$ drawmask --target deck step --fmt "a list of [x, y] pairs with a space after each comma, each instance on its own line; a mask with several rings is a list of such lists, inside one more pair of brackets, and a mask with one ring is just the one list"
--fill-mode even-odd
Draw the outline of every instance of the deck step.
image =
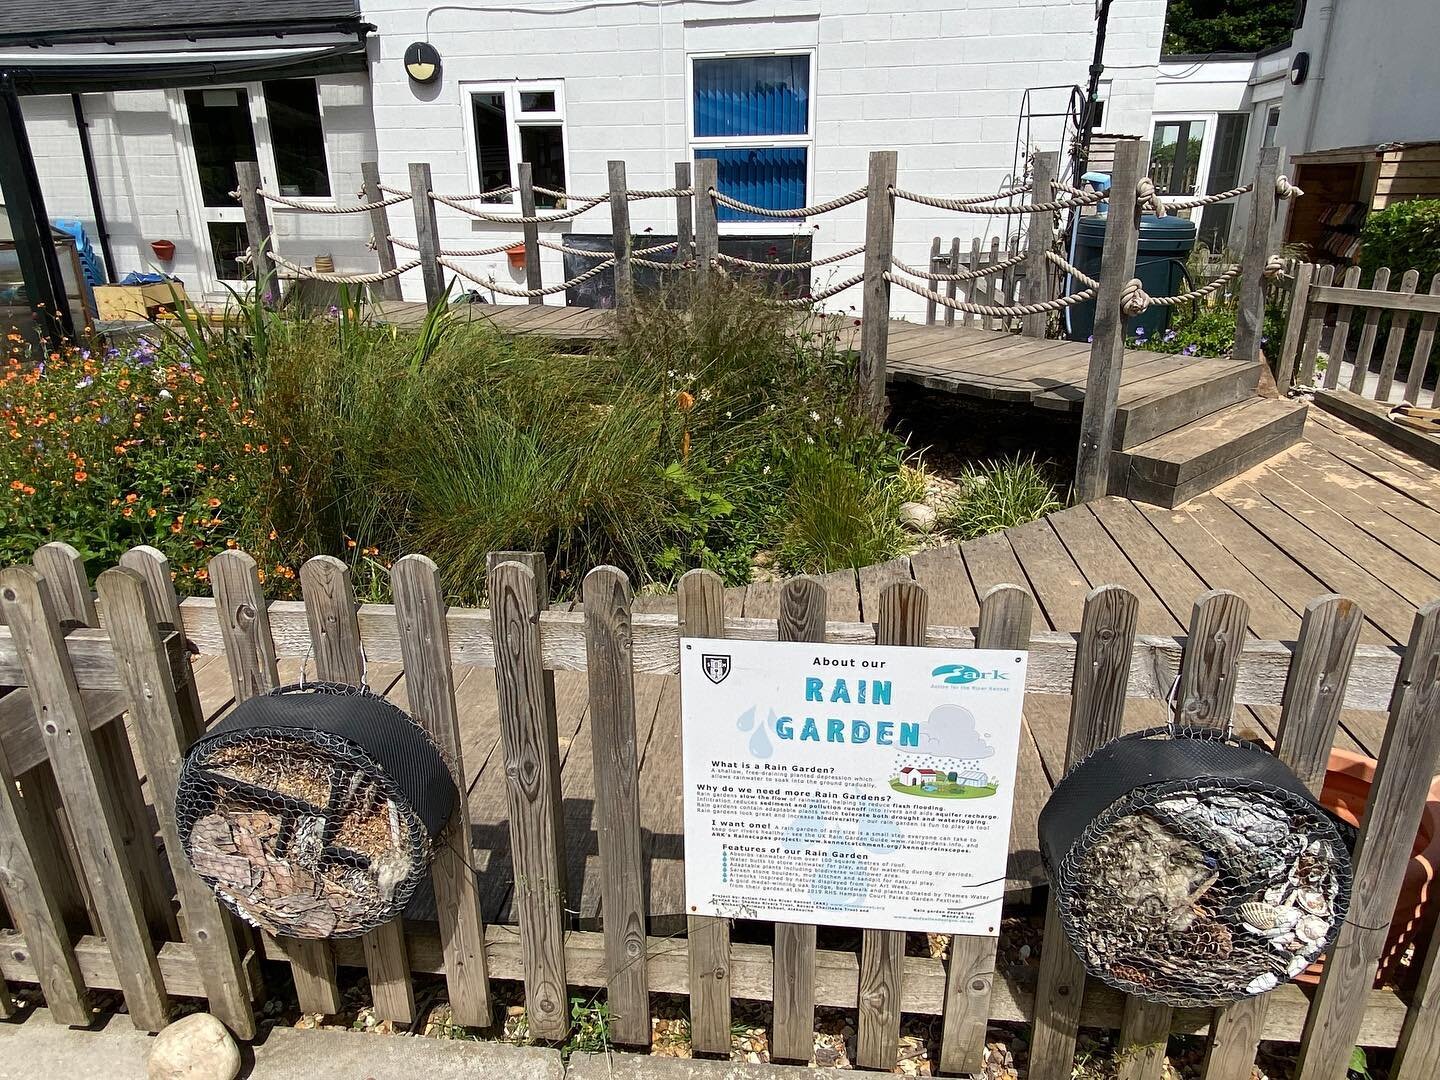
[[1120, 450], [1135, 448], [1228, 407], [1254, 398], [1260, 374], [1260, 364], [1226, 360], [1198, 361], [1193, 367], [1182, 368], [1122, 390], [1116, 414], [1115, 447]]
[[1254, 398], [1228, 406], [1128, 450], [1116, 450], [1113, 455], [1111, 493], [1171, 508], [1274, 456], [1301, 439], [1307, 406], [1301, 401]]

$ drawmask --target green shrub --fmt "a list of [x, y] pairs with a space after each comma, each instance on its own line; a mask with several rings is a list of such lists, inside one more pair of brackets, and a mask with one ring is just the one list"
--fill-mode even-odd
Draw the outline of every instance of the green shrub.
[[965, 467], [957, 479], [957, 488], [939, 507], [937, 516], [941, 527], [957, 541], [963, 541], [1029, 522], [1063, 508], [1064, 504], [1057, 496], [1055, 489], [1033, 454]]
[[891, 484], [865, 476], [859, 469], [842, 458], [822, 453], [801, 456], [782, 509], [783, 523], [776, 567], [784, 573], [818, 573], [841, 568], [862, 567], [894, 558], [904, 548], [905, 536], [897, 520], [898, 501]]
[[[1202, 304], [1193, 308], [1186, 306], [1173, 310], [1169, 327], [1160, 335], [1148, 336], [1138, 330], [1127, 342], [1127, 346], [1142, 350], [1202, 357], [1224, 357], [1229, 355], [1234, 347], [1237, 314], [1234, 305], [1206, 306]], [[1278, 303], [1266, 303], [1261, 347], [1268, 347], [1270, 342], [1278, 343], [1283, 339], [1285, 312]]]
[[1381, 266], [1390, 268], [1392, 273], [1391, 289], [1406, 270], [1415, 269], [1419, 272], [1420, 291], [1425, 291], [1431, 278], [1440, 271], [1440, 199], [1400, 201], [1368, 215], [1361, 230], [1360, 264], [1363, 270], [1363, 282], [1371, 282], [1375, 270]]

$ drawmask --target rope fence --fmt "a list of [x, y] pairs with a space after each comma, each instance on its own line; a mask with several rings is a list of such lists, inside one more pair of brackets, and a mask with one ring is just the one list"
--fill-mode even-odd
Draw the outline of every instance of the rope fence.
[[555, 285], [533, 289], [519, 289], [512, 286], [499, 284], [492, 276], [483, 278], [444, 257], [437, 259], [439, 265], [493, 293], [516, 298], [527, 299], [552, 295], [566, 291], [596, 277], [614, 265], [617, 261], [612, 257], [569, 280]]
[[825, 257], [803, 261], [781, 262], [765, 262], [750, 260], [718, 252], [714, 259], [720, 264], [736, 266], [743, 268], [766, 271], [789, 270], [798, 271], [828, 265], [857, 257], [864, 254], [866, 249], [862, 246]]
[[729, 197], [712, 188], [708, 189], [708, 194], [712, 201], [719, 205], [741, 212], [761, 217], [782, 219], [789, 218], [802, 218], [824, 214], [865, 199], [867, 195], [867, 187], [862, 187], [822, 203], [797, 208], [777, 209], [762, 207]]
[[923, 271], [892, 257], [891, 264], [895, 268], [914, 277], [943, 282], [961, 282], [977, 280], [1011, 269], [1024, 263], [1028, 256], [1022, 253], [975, 269], [957, 272]]
[[299, 265], [285, 258], [272, 250], [268, 255], [277, 265], [290, 272], [293, 277], [337, 284], [373, 284], [399, 277], [402, 274], [421, 266], [420, 260], [415, 260], [389, 270], [365, 274], [321, 272]]
[[546, 215], [494, 214], [472, 208], [466, 203], [478, 197], [444, 195], [430, 191], [429, 196], [431, 200], [454, 209], [478, 220], [502, 224], [543, 224], [571, 220], [605, 201], [609, 197], [601, 197], [582, 201], [575, 206]]
[[[367, 213], [410, 200], [413, 196], [408, 192], [399, 193], [377, 201], [345, 206], [333, 206], [316, 204], [312, 201], [293, 198], [256, 188], [256, 194], [266, 201], [310, 213], [332, 215]], [[239, 192], [231, 192], [232, 196], [238, 199]]]
[[[1036, 203], [1009, 204], [1001, 206], [989, 205], [978, 197], [954, 198], [922, 194], [891, 186], [889, 193], [895, 198], [939, 209], [961, 212], [990, 215], [1021, 215], [1056, 211], [1097, 204], [1107, 197], [1101, 192], [1082, 193], [1067, 199], [1059, 199]], [[991, 196], [986, 199], [998, 198], [1003, 196]]]

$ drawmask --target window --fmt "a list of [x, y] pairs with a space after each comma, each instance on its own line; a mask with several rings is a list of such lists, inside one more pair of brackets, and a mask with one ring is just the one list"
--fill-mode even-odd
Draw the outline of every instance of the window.
[[1163, 195], [1192, 195], [1196, 193], [1207, 124], [1202, 120], [1167, 120], [1155, 123], [1151, 149], [1150, 174], [1159, 193]]
[[[1206, 187], [1206, 194], [1217, 194], [1238, 187], [1250, 114], [1241, 112], [1219, 114]], [[1220, 251], [1228, 241], [1235, 208], [1233, 200], [1208, 206], [1201, 211], [1202, 220], [1199, 226], [1199, 241], [1212, 251]]]
[[[535, 186], [566, 191], [566, 174], [562, 85], [557, 82], [467, 86], [470, 104], [468, 121], [474, 157], [474, 172], [481, 192], [517, 184], [516, 162], [530, 163]], [[558, 203], [555, 197], [536, 192], [536, 207], [553, 209]], [[489, 198], [485, 202], [500, 205], [518, 205], [518, 197], [511, 194]]]
[[263, 90], [275, 161], [278, 182], [281, 194], [293, 197], [331, 197], [331, 190], [317, 83], [312, 79], [295, 79], [263, 83]]
[[1267, 111], [1262, 137], [1262, 147], [1267, 148], [1275, 146], [1278, 127], [1280, 119], [1281, 107], [1278, 103], [1269, 107]]
[[[810, 119], [811, 55], [799, 54], [694, 59], [692, 71], [693, 114], [692, 123], [695, 158], [713, 158], [717, 164], [717, 188], [726, 195], [769, 209], [792, 209], [806, 205], [812, 139]], [[717, 214], [720, 221], [758, 221], [767, 219], [721, 206]]]

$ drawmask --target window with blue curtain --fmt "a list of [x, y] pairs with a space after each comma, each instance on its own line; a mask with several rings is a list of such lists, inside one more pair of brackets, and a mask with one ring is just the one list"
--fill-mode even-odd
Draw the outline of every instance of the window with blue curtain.
[[[717, 161], [717, 189], [733, 198], [770, 209], [793, 209], [806, 204], [809, 147], [810, 59], [808, 55], [770, 55], [694, 60], [693, 72], [695, 156]], [[721, 206], [717, 215], [720, 221], [759, 221], [767, 219]]]

